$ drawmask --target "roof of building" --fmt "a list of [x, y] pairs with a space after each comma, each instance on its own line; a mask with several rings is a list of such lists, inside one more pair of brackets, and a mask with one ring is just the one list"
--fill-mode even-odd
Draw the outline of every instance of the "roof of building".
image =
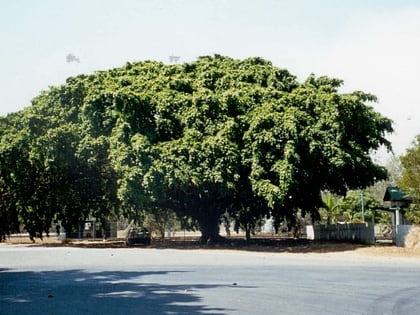
[[410, 201], [405, 195], [403, 191], [399, 188], [396, 186], [388, 186], [385, 193], [383, 200], [384, 201], [406, 201], [406, 202]]

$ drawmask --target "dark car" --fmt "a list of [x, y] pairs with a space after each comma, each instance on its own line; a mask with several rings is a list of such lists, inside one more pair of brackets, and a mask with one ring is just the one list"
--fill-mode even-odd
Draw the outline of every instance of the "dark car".
[[131, 246], [135, 244], [139, 244], [150, 245], [151, 241], [151, 237], [149, 232], [146, 228], [142, 227], [138, 228], [131, 228], [128, 233], [126, 242], [127, 246]]

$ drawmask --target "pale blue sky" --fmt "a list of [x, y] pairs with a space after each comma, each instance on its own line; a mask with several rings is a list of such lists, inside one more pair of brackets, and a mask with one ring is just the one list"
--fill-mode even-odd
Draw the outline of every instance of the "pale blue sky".
[[[0, 69], [0, 115], [19, 110], [29, 105], [31, 99], [49, 86], [63, 84], [68, 76], [121, 66], [126, 62], [148, 59], [169, 62], [169, 55], [180, 55], [180, 62], [190, 61], [202, 55], [221, 54], [237, 58], [259, 56], [270, 60], [277, 66], [286, 68], [303, 81], [312, 71], [317, 75], [329, 75], [345, 80], [343, 91], [362, 90], [378, 95], [380, 103], [374, 105], [375, 109], [394, 120], [396, 132], [390, 138], [397, 154], [403, 153], [416, 134], [420, 134], [420, 97], [418, 92], [420, 67], [420, 1], [362, 0], [256, 0], [252, 1], [238, 0], [73, 0], [0, 0], [0, 38], [1, 42]], [[80, 58], [80, 63], [66, 63], [66, 56], [69, 52]]]

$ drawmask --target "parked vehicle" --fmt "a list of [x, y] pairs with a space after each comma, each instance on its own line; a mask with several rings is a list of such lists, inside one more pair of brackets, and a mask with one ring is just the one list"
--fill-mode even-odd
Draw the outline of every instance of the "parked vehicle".
[[140, 228], [131, 228], [128, 233], [126, 241], [127, 246], [131, 246], [135, 244], [139, 244], [150, 245], [151, 243], [151, 237], [149, 232], [146, 228], [142, 227], [138, 227]]

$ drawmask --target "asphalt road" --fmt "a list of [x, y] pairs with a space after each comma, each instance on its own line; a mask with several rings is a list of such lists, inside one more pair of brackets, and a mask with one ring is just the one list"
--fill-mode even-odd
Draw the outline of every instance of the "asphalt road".
[[420, 260], [414, 260], [356, 257], [336, 253], [324, 254], [289, 254], [240, 252], [216, 250], [174, 250], [134, 248], [126, 249], [90, 249], [63, 247], [39, 247], [0, 245], [0, 314], [420, 314]]

